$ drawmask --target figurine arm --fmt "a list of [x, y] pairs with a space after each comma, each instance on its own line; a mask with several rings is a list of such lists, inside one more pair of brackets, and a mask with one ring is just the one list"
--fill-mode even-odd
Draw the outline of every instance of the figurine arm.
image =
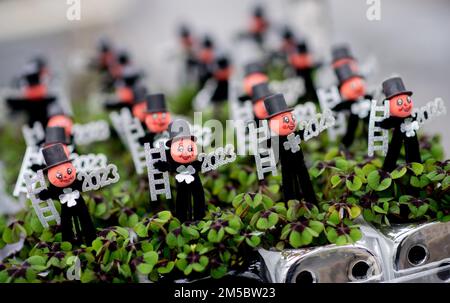
[[396, 119], [394, 117], [390, 117], [385, 119], [378, 123], [381, 128], [388, 129], [394, 128], [399, 126], [401, 122], [400, 120]]
[[162, 172], [171, 171], [172, 171], [172, 168], [169, 162], [158, 160], [160, 161], [157, 161], [153, 164], [154, 168]]
[[146, 132], [144, 136], [140, 137], [138, 140], [141, 145], [144, 145], [146, 143], [150, 143], [151, 147], [153, 145], [154, 137], [154, 135], [148, 132]]
[[350, 101], [342, 101], [332, 108], [333, 111], [335, 111], [339, 112], [345, 110], [350, 110], [351, 106], [353, 103]]

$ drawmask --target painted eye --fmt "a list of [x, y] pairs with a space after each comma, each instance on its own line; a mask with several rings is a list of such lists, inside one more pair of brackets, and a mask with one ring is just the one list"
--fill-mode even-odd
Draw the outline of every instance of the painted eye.
[[397, 98], [397, 103], [399, 106], [403, 104], [403, 101], [400, 97], [398, 100]]
[[166, 119], [166, 113], [162, 113], [162, 119]]
[[284, 117], [283, 118], [284, 123], [289, 123], [289, 118], [286, 116]]
[[177, 152], [183, 152], [184, 148], [183, 150], [183, 146], [179, 145], [181, 146], [178, 146], [177, 150], [179, 151]]
[[407, 100], [408, 101], [406, 102], [411, 103], [411, 99], [408, 95]]
[[296, 119], [293, 114], [291, 117], [291, 119], [294, 123], [296, 120]]
[[189, 145], [187, 148], [188, 151], [191, 152], [193, 151], [193, 149], [192, 145]]
[[67, 172], [70, 176], [72, 172], [72, 170], [73, 169], [69, 168], [68, 167]]
[[155, 113], [152, 115], [153, 119], [157, 119], [157, 114]]
[[56, 178], [60, 180], [63, 178], [62, 174], [58, 172], [57, 174], [56, 172]]

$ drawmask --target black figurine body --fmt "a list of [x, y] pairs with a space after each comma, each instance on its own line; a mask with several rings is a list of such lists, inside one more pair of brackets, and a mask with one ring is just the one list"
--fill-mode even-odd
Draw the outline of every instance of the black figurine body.
[[196, 137], [191, 135], [189, 126], [185, 120], [176, 120], [169, 126], [170, 138], [165, 144], [169, 148], [166, 152], [167, 162], [159, 161], [154, 164], [155, 168], [161, 171], [169, 171], [175, 174], [176, 186], [176, 216], [182, 222], [202, 219], [205, 215], [206, 207], [204, 191], [199, 174], [201, 167], [201, 162], [197, 160], [197, 154]]
[[[340, 94], [343, 100], [335, 106], [332, 110], [337, 112], [346, 111], [350, 113], [348, 120], [346, 133], [342, 139], [342, 142], [345, 147], [350, 147], [354, 141], [356, 131], [361, 120], [365, 130], [367, 133], [367, 129], [370, 107], [370, 100], [373, 98], [369, 95], [366, 95], [366, 85], [363, 78], [352, 70], [350, 64], [344, 64], [334, 69], [339, 82], [339, 88]], [[357, 111], [354, 110], [354, 106], [356, 106]]]
[[383, 82], [383, 92], [390, 105], [390, 117], [380, 122], [380, 127], [387, 129], [393, 129], [393, 135], [388, 147], [388, 151], [382, 168], [389, 173], [396, 168], [398, 159], [402, 145], [404, 143], [406, 163], [417, 162], [421, 162], [421, 159], [418, 140], [416, 130], [407, 130], [406, 128], [402, 129], [402, 125], [407, 121], [412, 122], [411, 115], [413, 103], [410, 97], [413, 93], [405, 89], [402, 79], [398, 77], [394, 77]]
[[300, 140], [304, 139], [301, 132], [295, 133], [297, 123], [292, 113], [292, 109], [288, 108], [282, 94], [275, 94], [264, 99], [265, 106], [268, 113], [269, 127], [274, 133], [278, 135], [279, 141], [279, 154], [281, 166], [283, 191], [286, 202], [291, 199], [295, 199], [299, 200], [304, 199], [308, 202], [317, 204], [317, 201], [312, 183], [309, 176], [308, 170], [305, 164], [302, 150], [300, 146]]
[[41, 191], [38, 195], [41, 200], [53, 199], [61, 201], [61, 220], [62, 240], [80, 244], [82, 243], [89, 244], [95, 239], [96, 234], [94, 226], [85, 202], [81, 194], [82, 190], [82, 181], [77, 180], [77, 173], [75, 168], [69, 159], [61, 143], [44, 148], [42, 151], [46, 165], [45, 171], [50, 184], [48, 189]]

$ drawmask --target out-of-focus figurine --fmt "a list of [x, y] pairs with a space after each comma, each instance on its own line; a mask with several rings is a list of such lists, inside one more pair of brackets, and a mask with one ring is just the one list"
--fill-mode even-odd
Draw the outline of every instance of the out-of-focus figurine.
[[142, 74], [140, 71], [133, 67], [129, 66], [123, 70], [122, 78], [116, 82], [115, 87], [115, 92], [116, 98], [113, 100], [107, 100], [105, 103], [105, 107], [108, 109], [119, 109], [125, 107], [131, 109], [135, 103], [140, 101], [144, 99], [147, 92], [146, 88], [142, 85], [141, 85], [140, 81]]
[[198, 67], [197, 65], [198, 71], [198, 86], [201, 90], [205, 84], [213, 75], [212, 70], [214, 62], [215, 55], [214, 43], [210, 36], [205, 36], [201, 44], [201, 46], [198, 52], [197, 57]]
[[258, 123], [261, 120], [265, 120], [268, 116], [268, 114], [266, 108], [265, 109], [264, 99], [269, 96], [273, 94], [269, 88], [269, 86], [267, 82], [263, 82], [253, 86], [252, 89], [252, 96], [251, 98], [253, 106], [253, 112], [255, 117], [255, 121]]
[[171, 118], [170, 112], [166, 109], [166, 103], [164, 94], [154, 94], [146, 96], [146, 104], [145, 125], [146, 127], [145, 136], [139, 138], [139, 142], [143, 145], [148, 142], [153, 147], [155, 143], [161, 140], [168, 139], [168, 135], [167, 131]]
[[251, 99], [252, 93], [252, 87], [258, 84], [263, 83], [267, 83], [269, 80], [268, 76], [266, 75], [264, 66], [260, 63], [256, 62], [252, 62], [247, 64], [244, 68], [244, 72], [243, 85], [244, 94], [238, 98], [243, 101]]
[[356, 60], [352, 54], [348, 45], [342, 44], [341, 45], [337, 45], [332, 48], [332, 65], [333, 69], [336, 69], [341, 66], [347, 64], [349, 64], [353, 72], [358, 73], [358, 67], [357, 62]]
[[264, 9], [262, 6], [256, 6], [253, 10], [252, 16], [249, 28], [249, 31], [251, 35], [254, 39], [259, 45], [262, 45], [264, 41], [264, 37], [268, 29], [269, 25], [269, 23], [266, 17]]
[[264, 99], [264, 103], [268, 114], [269, 126], [270, 130], [278, 137], [279, 147], [279, 157], [281, 165], [283, 191], [285, 201], [293, 199], [299, 200], [304, 199], [308, 202], [317, 204], [317, 201], [312, 183], [309, 176], [308, 170], [305, 164], [304, 158], [300, 143], [303, 138], [303, 132], [301, 131], [296, 134], [297, 122], [292, 113], [292, 109], [288, 108], [285, 100], [282, 94], [275, 94]]
[[419, 126], [417, 121], [413, 121], [411, 116], [413, 108], [413, 102], [411, 98], [412, 92], [406, 89], [402, 80], [399, 76], [385, 80], [382, 84], [383, 93], [389, 102], [389, 117], [380, 122], [380, 127], [387, 129], [393, 129], [393, 133], [392, 138], [389, 144], [383, 167], [385, 171], [390, 172], [395, 169], [402, 145], [404, 144], [405, 148], [405, 157], [407, 163], [416, 162], [421, 162], [417, 132]]
[[339, 91], [342, 101], [333, 107], [332, 110], [337, 112], [346, 111], [350, 113], [348, 120], [346, 132], [342, 139], [343, 145], [348, 148], [352, 145], [358, 127], [359, 121], [363, 121], [363, 126], [366, 133], [367, 133], [367, 128], [370, 110], [372, 96], [366, 94], [367, 89], [366, 84], [362, 76], [358, 74], [351, 68], [350, 64], [343, 64], [336, 68], [335, 71], [339, 84]]
[[14, 111], [24, 111], [27, 115], [28, 126], [32, 127], [35, 122], [39, 122], [45, 126], [47, 119], [47, 106], [57, 99], [55, 96], [49, 94], [48, 86], [42, 82], [41, 71], [36, 63], [29, 63], [25, 68], [25, 70], [22, 76], [23, 82], [20, 88], [20, 92], [18, 96], [11, 96], [6, 98], [6, 101], [10, 109]]
[[318, 98], [316, 92], [316, 87], [314, 83], [313, 74], [315, 70], [320, 65], [313, 62], [312, 56], [308, 48], [306, 41], [302, 40], [296, 44], [294, 50], [290, 51], [288, 55], [288, 60], [290, 65], [294, 70], [296, 75], [302, 78], [304, 83], [305, 89], [305, 94], [299, 98], [299, 101], [309, 101], [318, 102]]

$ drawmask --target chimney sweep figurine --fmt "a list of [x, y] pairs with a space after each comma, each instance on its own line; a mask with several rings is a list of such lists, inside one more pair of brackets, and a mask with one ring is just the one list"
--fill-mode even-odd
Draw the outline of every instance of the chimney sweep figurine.
[[45, 133], [45, 139], [42, 145], [42, 149], [43, 148], [49, 147], [56, 144], [61, 144], [66, 152], [67, 156], [70, 156], [70, 152], [67, 146], [71, 144], [70, 143], [68, 139], [64, 128], [63, 127], [59, 127], [55, 126], [57, 127], [47, 127]]
[[182, 25], [179, 30], [179, 37], [182, 48], [184, 61], [184, 73], [187, 84], [191, 80], [192, 80], [195, 75], [197, 64], [197, 59], [195, 58], [194, 43], [195, 42], [192, 36], [190, 29], [186, 25]]
[[270, 91], [270, 90], [267, 82], [263, 82], [252, 87], [252, 96], [251, 98], [253, 106], [253, 110], [255, 118], [257, 125], [260, 120], [263, 120], [267, 118], [268, 114], [264, 104], [264, 99], [269, 96], [274, 94]]
[[309, 101], [318, 102], [318, 98], [316, 92], [316, 88], [314, 83], [313, 76], [314, 71], [318, 68], [319, 64], [314, 64], [312, 57], [309, 51], [307, 46], [306, 41], [301, 41], [296, 44], [296, 48], [288, 54], [288, 60], [291, 66], [294, 70], [297, 76], [301, 77], [303, 79], [305, 87], [305, 94], [299, 98], [302, 101]]
[[224, 56], [221, 56], [217, 58], [213, 74], [215, 80], [217, 84], [216, 88], [210, 100], [214, 103], [220, 103], [228, 99], [228, 91], [229, 83], [228, 81], [230, 77], [231, 73], [231, 68], [230, 63], [228, 58]]
[[214, 50], [214, 44], [212, 40], [209, 36], [205, 36], [202, 42], [201, 47], [199, 51], [197, 60], [198, 64], [198, 88], [201, 89], [203, 88], [208, 79], [210, 79], [212, 75], [212, 70], [214, 62], [215, 55]]
[[158, 141], [167, 137], [167, 131], [171, 118], [170, 112], [167, 111], [166, 105], [165, 98], [164, 94], [154, 94], [146, 96], [146, 107], [147, 108], [145, 118], [146, 132], [145, 136], [139, 138], [139, 143], [143, 144], [148, 142], [152, 147]]
[[382, 84], [383, 92], [389, 102], [390, 112], [390, 116], [379, 123], [381, 128], [388, 129], [394, 129], [392, 138], [389, 144], [387, 154], [383, 166], [383, 170], [390, 172], [396, 168], [396, 163], [398, 159], [403, 142], [405, 148], [405, 157], [407, 163], [416, 162], [421, 162], [417, 133], [418, 125], [415, 129], [413, 126], [418, 123], [415, 121], [411, 123], [412, 119], [411, 115], [413, 107], [413, 102], [411, 98], [412, 92], [407, 90], [406, 89], [402, 80], [399, 76], [385, 80]]
[[48, 127], [60, 127], [64, 128], [66, 136], [70, 145], [73, 141], [73, 120], [71, 116], [63, 110], [59, 104], [55, 102], [48, 107], [48, 121], [46, 125]]
[[81, 194], [82, 190], [82, 181], [77, 179], [77, 172], [67, 155], [61, 143], [44, 148], [42, 151], [46, 166], [44, 170], [50, 183], [47, 189], [42, 190], [38, 195], [39, 199], [44, 200], [50, 199], [59, 200], [61, 203], [61, 220], [62, 240], [72, 242], [78, 244], [84, 243], [89, 244], [95, 239], [96, 233], [95, 228], [84, 200]]
[[296, 46], [296, 39], [294, 34], [289, 26], [285, 26], [282, 31], [282, 42], [280, 50], [283, 54], [289, 54], [290, 52], [295, 50]]
[[196, 142], [197, 138], [191, 134], [189, 124], [184, 120], [179, 119], [172, 122], [169, 128], [169, 139], [166, 143], [166, 157], [167, 161], [158, 161], [154, 163], [154, 167], [161, 172], [169, 171], [175, 173], [176, 189], [177, 194], [176, 199], [176, 216], [182, 222], [202, 219], [205, 215], [206, 210], [204, 189], [199, 176], [201, 169], [201, 162], [197, 159], [198, 153]]
[[10, 109], [14, 111], [24, 111], [28, 117], [28, 124], [31, 128], [35, 122], [39, 122], [43, 125], [45, 125], [47, 121], [47, 106], [55, 101], [56, 97], [49, 94], [48, 89], [46, 84], [42, 82], [41, 72], [36, 63], [29, 63], [25, 68], [24, 74], [21, 76], [24, 80], [24, 84], [21, 88], [21, 92], [20, 96], [15, 96], [7, 97], [6, 101]]
[[243, 81], [243, 85], [244, 95], [240, 96], [238, 100], [245, 101], [251, 98], [252, 92], [252, 87], [258, 84], [268, 82], [269, 80], [268, 76], [265, 74], [265, 70], [263, 65], [257, 62], [253, 62], [246, 65], [244, 69], [245, 69], [245, 75]]
[[295, 133], [297, 123], [292, 112], [293, 109], [288, 107], [282, 94], [275, 94], [264, 99], [264, 103], [268, 114], [269, 126], [270, 130], [279, 138], [279, 156], [281, 165], [282, 181], [284, 197], [285, 201], [293, 199], [301, 200], [303, 198], [308, 202], [317, 204], [317, 200], [315, 194], [309, 175], [308, 170], [305, 164], [302, 150], [299, 144], [303, 138], [303, 132]]
[[351, 70], [352, 68], [353, 72], [358, 73], [358, 67], [356, 59], [353, 56], [348, 45], [337, 45], [333, 47], [332, 52], [332, 65], [333, 69], [336, 69], [341, 66], [346, 64], [350, 64]]
[[262, 46], [264, 39], [264, 35], [266, 34], [268, 27], [268, 22], [266, 18], [264, 10], [262, 6], [256, 6], [253, 11], [252, 17], [250, 25], [249, 31], [255, 41], [261, 46]]
[[107, 100], [105, 103], [105, 107], [109, 109], [120, 109], [125, 107], [130, 109], [133, 105], [135, 101], [140, 100], [144, 97], [146, 91], [144, 87], [140, 85], [139, 81], [142, 75], [138, 70], [130, 66], [125, 68], [123, 72], [122, 78], [116, 82], [116, 92], [115, 92], [117, 99], [113, 100]]
[[343, 145], [348, 148], [354, 141], [356, 131], [360, 120], [363, 120], [364, 129], [367, 130], [367, 127], [370, 109], [370, 101], [372, 97], [366, 94], [366, 84], [362, 76], [354, 72], [349, 64], [345, 64], [336, 68], [335, 72], [339, 82], [339, 90], [342, 100], [341, 102], [334, 106], [333, 111], [347, 111], [351, 113], [348, 119], [347, 129], [342, 141]]

